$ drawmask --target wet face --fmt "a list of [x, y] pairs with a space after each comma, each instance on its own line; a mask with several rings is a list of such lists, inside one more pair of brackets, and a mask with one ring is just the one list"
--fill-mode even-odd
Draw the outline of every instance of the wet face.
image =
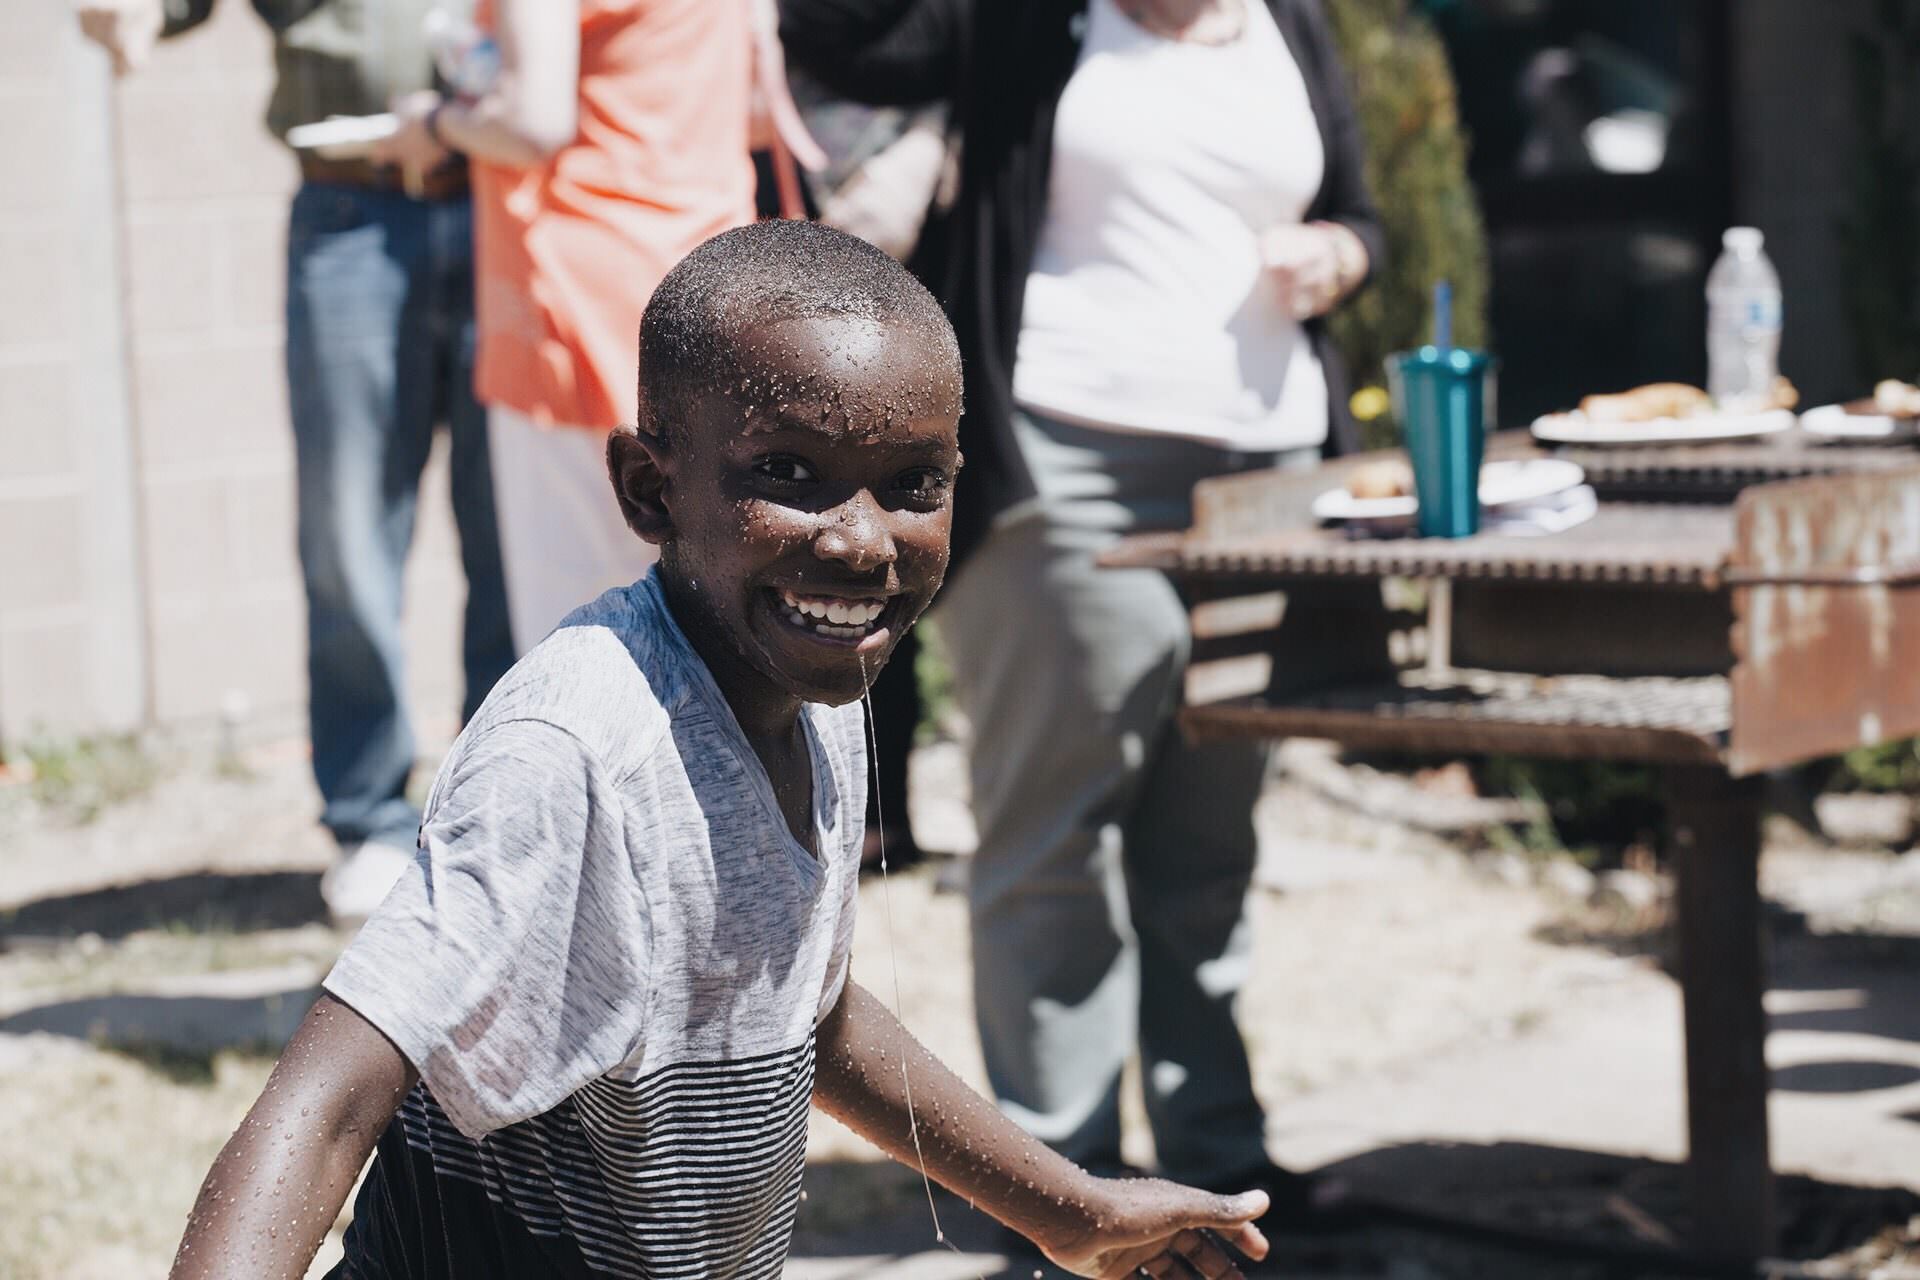
[[[948, 561], [952, 489], [959, 463], [956, 430], [961, 390], [942, 350], [919, 333], [860, 318], [822, 317], [752, 326], [735, 337], [740, 382], [688, 406], [689, 418], [647, 448], [657, 485], [666, 525], [660, 570], [675, 613], [733, 703], [815, 701], [838, 705], [857, 699], [938, 589]], [[615, 449], [630, 518], [645, 536], [645, 494], [637, 494]]]

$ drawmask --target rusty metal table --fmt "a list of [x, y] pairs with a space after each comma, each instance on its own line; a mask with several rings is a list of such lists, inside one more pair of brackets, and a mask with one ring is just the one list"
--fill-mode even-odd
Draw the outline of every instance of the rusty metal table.
[[[1342, 460], [1307, 474], [1253, 473], [1205, 481], [1196, 489], [1192, 529], [1128, 539], [1105, 562], [1167, 571], [1189, 596], [1195, 641], [1181, 723], [1197, 737], [1322, 737], [1355, 748], [1633, 760], [1663, 766], [1669, 791], [1668, 841], [1677, 879], [1695, 1247], [1724, 1257], [1765, 1257], [1774, 1243], [1763, 1046], [1764, 939], [1757, 876], [1761, 817], [1756, 774], [1920, 730], [1920, 651], [1902, 638], [1920, 635], [1920, 456], [1910, 451], [1774, 446], [1579, 452], [1603, 503], [1592, 521], [1551, 537], [1481, 536], [1458, 540], [1356, 537], [1313, 521], [1310, 501], [1365, 459]], [[1414, 666], [1405, 659], [1407, 621], [1381, 604], [1381, 581], [1395, 577], [1448, 585], [1452, 657], [1444, 666]], [[1495, 450], [1511, 457], [1531, 447], [1507, 438]]]

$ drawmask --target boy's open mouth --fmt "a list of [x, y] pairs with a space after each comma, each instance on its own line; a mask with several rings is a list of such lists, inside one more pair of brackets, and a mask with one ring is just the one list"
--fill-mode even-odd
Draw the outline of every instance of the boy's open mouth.
[[789, 624], [823, 638], [856, 645], [883, 630], [892, 606], [891, 600], [829, 596], [810, 596], [783, 589], [776, 592], [781, 607], [779, 611]]

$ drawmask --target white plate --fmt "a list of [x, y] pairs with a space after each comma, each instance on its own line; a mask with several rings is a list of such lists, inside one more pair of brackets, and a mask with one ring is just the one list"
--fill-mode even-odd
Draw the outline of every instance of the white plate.
[[1836, 404], [1811, 409], [1801, 416], [1801, 426], [1810, 433], [1830, 440], [1843, 441], [1893, 441], [1910, 440], [1920, 435], [1920, 420], [1877, 414], [1855, 414]]
[[[1536, 502], [1579, 486], [1584, 482], [1584, 472], [1578, 464], [1562, 459], [1497, 460], [1483, 465], [1480, 480], [1480, 497], [1483, 508], [1494, 509]], [[1320, 520], [1371, 521], [1404, 520], [1418, 512], [1417, 500], [1411, 496], [1384, 498], [1358, 498], [1341, 486], [1319, 494], [1312, 504], [1312, 513]]]
[[1756, 438], [1791, 429], [1796, 417], [1790, 410], [1774, 410], [1756, 414], [1712, 414], [1679, 419], [1667, 418], [1641, 423], [1592, 422], [1579, 412], [1546, 415], [1532, 423], [1533, 438], [1548, 443], [1582, 446], [1631, 446], [1725, 441]]
[[391, 112], [365, 116], [334, 116], [322, 121], [293, 127], [286, 134], [287, 143], [297, 149], [310, 150], [327, 159], [353, 159], [366, 155], [373, 143], [392, 136], [397, 130], [397, 119]]

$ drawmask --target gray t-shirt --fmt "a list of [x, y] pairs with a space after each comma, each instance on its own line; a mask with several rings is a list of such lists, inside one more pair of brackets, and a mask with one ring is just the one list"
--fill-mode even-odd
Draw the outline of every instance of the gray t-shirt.
[[653, 576], [577, 611], [504, 677], [451, 750], [430, 793], [415, 863], [328, 976], [325, 987], [390, 1037], [422, 1075], [388, 1132], [358, 1203], [343, 1275], [586, 1275], [778, 1277], [798, 1201], [813, 1070], [813, 1033], [846, 982], [867, 782], [861, 710], [807, 705], [802, 715], [813, 764], [817, 860], [789, 832], [767, 777], [708, 672], [674, 622]]

